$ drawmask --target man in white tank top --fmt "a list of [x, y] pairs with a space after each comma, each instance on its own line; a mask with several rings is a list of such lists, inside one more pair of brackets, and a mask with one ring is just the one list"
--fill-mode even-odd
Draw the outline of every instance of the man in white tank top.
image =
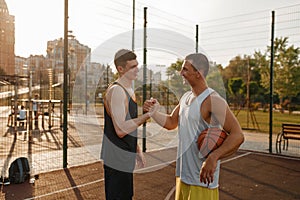
[[[244, 141], [244, 137], [240, 125], [224, 99], [208, 86], [205, 79], [209, 69], [209, 62], [206, 56], [200, 53], [197, 53], [186, 56], [180, 73], [183, 78], [184, 82], [190, 84], [191, 91], [186, 92], [181, 98], [179, 103], [171, 113], [167, 114], [159, 112], [155, 112], [151, 117], [160, 125], [169, 130], [174, 129], [178, 127], [179, 141], [176, 166], [176, 200], [187, 199], [196, 199], [215, 200], [219, 199], [218, 187], [219, 181], [220, 159], [228, 156], [234, 153]], [[219, 126], [229, 133], [228, 137], [220, 147], [212, 152], [205, 158], [199, 152], [196, 141], [200, 133], [207, 128], [213, 126]], [[150, 110], [152, 105], [160, 106], [156, 99], [150, 99], [145, 102], [144, 109], [146, 111]]]

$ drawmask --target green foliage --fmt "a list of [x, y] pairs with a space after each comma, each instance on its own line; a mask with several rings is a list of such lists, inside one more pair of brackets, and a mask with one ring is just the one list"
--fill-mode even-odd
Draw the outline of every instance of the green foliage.
[[[257, 51], [252, 55], [237, 56], [232, 59], [227, 67], [222, 70], [223, 79], [229, 96], [228, 100], [237, 100], [238, 97], [246, 96], [247, 91], [244, 86], [250, 81], [250, 101], [260, 100], [264, 102], [267, 102], [264, 97], [268, 96], [270, 85], [270, 48], [269, 46], [265, 52]], [[274, 96], [279, 96], [280, 102], [285, 98], [291, 99], [300, 93], [300, 61], [299, 57], [300, 51], [299, 47], [294, 47], [294, 45], [288, 46], [288, 38], [284, 37], [285, 38], [276, 38], [274, 44], [274, 65], [273, 69], [274, 73], [273, 80], [273, 86]], [[236, 78], [240, 79], [238, 83]]]
[[236, 96], [242, 95], [244, 90], [243, 89], [244, 84], [245, 86], [243, 79], [241, 78], [233, 78], [229, 79], [228, 83], [228, 87], [230, 94], [232, 94]]
[[226, 98], [226, 90], [225, 85], [223, 81], [221, 73], [222, 73], [222, 69], [221, 65], [212, 65], [210, 68], [209, 72], [206, 78], [208, 86], [215, 90], [216, 91], [224, 98]]
[[242, 78], [246, 83], [247, 77], [247, 72], [249, 63], [249, 59], [245, 54], [243, 59], [241, 56], [237, 56], [231, 60], [230, 61], [229, 65], [224, 69], [223, 73], [223, 77], [228, 80], [232, 78], [238, 78], [236, 77]]
[[[260, 51], [256, 51], [251, 55], [237, 55], [230, 61], [229, 65], [224, 68], [220, 65], [213, 65], [208, 73], [207, 80], [208, 85], [219, 93], [231, 103], [244, 103], [247, 95], [247, 85], [249, 82], [249, 93], [251, 102], [259, 102], [265, 107], [269, 101], [270, 73], [270, 48], [269, 46], [265, 52]], [[281, 103], [286, 98], [291, 101], [300, 95], [300, 61], [299, 57], [300, 51], [300, 47], [288, 46], [288, 38], [284, 37], [285, 38], [275, 38], [274, 49], [274, 75], [273, 82], [274, 92], [273, 97], [274, 103], [278, 103], [280, 98]], [[175, 95], [174, 99], [179, 98], [190, 88], [188, 84], [184, 84], [179, 72], [183, 63], [183, 60], [177, 59], [177, 61], [169, 66], [166, 71], [166, 75], [168, 76], [168, 80], [161, 82], [158, 91], [166, 92], [167, 87], [170, 92]], [[114, 79], [116, 79], [117, 74], [115, 74]], [[292, 107], [297, 109], [297, 105]]]
[[[274, 68], [273, 66], [274, 74], [273, 80], [274, 88], [274, 92], [278, 94], [282, 102], [284, 97], [288, 97], [290, 98], [297, 95], [300, 91], [300, 64], [299, 57], [300, 49], [293, 46], [288, 46], [288, 38], [284, 37], [285, 38], [276, 38], [274, 44]], [[262, 57], [260, 58], [266, 61], [260, 66], [262, 74], [262, 85], [267, 88], [269, 88], [270, 78], [269, 67], [266, 63], [267, 59]], [[268, 52], [269, 54], [272, 48], [268, 47]]]

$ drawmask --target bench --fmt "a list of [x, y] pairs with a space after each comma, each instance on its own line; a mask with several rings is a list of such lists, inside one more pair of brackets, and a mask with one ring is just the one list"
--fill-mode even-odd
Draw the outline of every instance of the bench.
[[288, 150], [288, 146], [289, 140], [300, 140], [300, 124], [296, 124], [284, 123], [282, 125], [282, 129], [278, 134], [276, 140], [276, 151], [277, 153], [281, 153], [281, 145], [283, 142], [283, 150]]

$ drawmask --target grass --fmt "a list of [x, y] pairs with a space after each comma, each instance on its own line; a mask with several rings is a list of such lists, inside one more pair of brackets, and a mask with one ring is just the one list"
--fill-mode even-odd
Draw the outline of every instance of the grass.
[[[259, 132], [269, 133], [269, 122], [270, 124], [269, 116], [269, 112], [257, 111], [253, 111], [252, 115], [249, 111], [247, 114], [247, 110], [241, 110], [237, 115], [237, 117], [240, 123], [242, 128], [249, 129], [258, 129], [259, 126]], [[273, 130], [273, 134], [277, 134], [281, 129], [282, 122], [283, 123], [295, 123], [300, 124], [300, 114], [294, 114], [282, 113], [275, 111], [273, 113], [273, 127], [272, 125]], [[257, 123], [256, 125], [255, 120], [255, 118]]]
[[[269, 133], [269, 111], [265, 112], [260, 110], [256, 111], [253, 111], [252, 117], [256, 119], [258, 126], [257, 128], [257, 125], [252, 123], [255, 120], [252, 120], [250, 112], [249, 111], [248, 123], [247, 120], [247, 110], [240, 110], [240, 111], [237, 116], [242, 128], [249, 129], [255, 129], [252, 131], [257, 131], [265, 133]], [[282, 123], [293, 123], [300, 124], [300, 114], [295, 114], [281, 113], [277, 111], [273, 111], [273, 134], [277, 134], [280, 130], [281, 132], [281, 127]], [[99, 108], [103, 105], [101, 104], [97, 104], [97, 111], [102, 111], [104, 110]], [[142, 107], [139, 107], [139, 113], [142, 113]], [[174, 107], [175, 106], [170, 106], [170, 110], [171, 112]], [[103, 111], [102, 113], [97, 113], [101, 115], [103, 115]], [[162, 112], [166, 112], [166, 108], [165, 110]], [[238, 111], [233, 112], [236, 114], [237, 112]], [[259, 131], [258, 129], [259, 126]]]

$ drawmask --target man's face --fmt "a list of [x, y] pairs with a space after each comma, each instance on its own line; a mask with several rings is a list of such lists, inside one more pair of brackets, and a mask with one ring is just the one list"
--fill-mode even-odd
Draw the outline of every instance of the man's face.
[[192, 65], [191, 63], [185, 60], [182, 66], [182, 68], [180, 72], [180, 74], [183, 78], [183, 83], [186, 84], [191, 84], [191, 83], [196, 77], [194, 76], [196, 76], [198, 72], [196, 70]]
[[138, 64], [137, 60], [129, 60], [131, 61], [127, 61], [126, 67], [122, 69], [125, 71], [123, 71], [123, 75], [127, 78], [131, 80], [133, 80], [137, 79], [138, 75]]

